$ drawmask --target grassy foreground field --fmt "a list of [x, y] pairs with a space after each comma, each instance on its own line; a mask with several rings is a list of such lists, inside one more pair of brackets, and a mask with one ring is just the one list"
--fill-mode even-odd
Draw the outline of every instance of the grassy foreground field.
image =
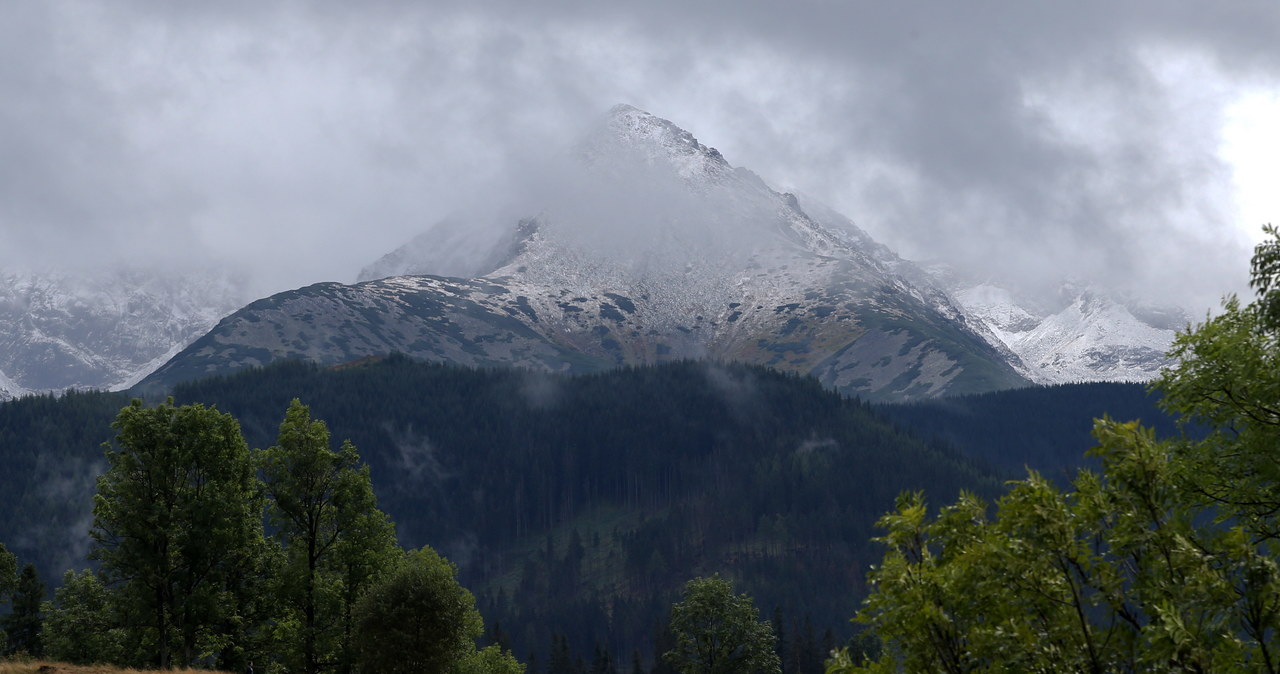
[[[101, 665], [82, 666], [36, 660], [28, 662], [0, 662], [0, 674], [141, 674], [144, 670], [140, 670]], [[174, 674], [230, 674], [211, 670], [180, 669], [168, 670]]]

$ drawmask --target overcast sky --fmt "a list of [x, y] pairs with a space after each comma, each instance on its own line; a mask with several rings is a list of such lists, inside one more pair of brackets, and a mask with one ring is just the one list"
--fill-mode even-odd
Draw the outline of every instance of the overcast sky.
[[0, 5], [0, 263], [10, 267], [161, 259], [247, 265], [268, 291], [324, 280], [351, 281], [359, 268], [445, 216], [461, 212], [506, 218], [499, 206], [614, 103], [626, 102], [671, 120], [776, 186], [826, 201], [906, 257], [943, 259], [981, 273], [1028, 279], [1070, 275], [1201, 308], [1244, 284], [1248, 250], [1262, 221], [1279, 221], [1265, 195], [1270, 157], [1280, 154], [1280, 2], [1077, 0], [1073, 2], [753, 2], [748, 0], [612, 2], [128, 2], [13, 1]]

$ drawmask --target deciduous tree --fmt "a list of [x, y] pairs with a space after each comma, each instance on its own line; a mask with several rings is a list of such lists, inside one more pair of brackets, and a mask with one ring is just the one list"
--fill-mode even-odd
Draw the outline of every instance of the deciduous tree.
[[355, 655], [353, 647], [353, 608], [359, 595], [396, 562], [400, 555], [391, 521], [377, 508], [368, 468], [362, 465], [355, 447], [346, 441], [337, 452], [330, 447], [330, 435], [323, 421], [311, 419], [309, 408], [294, 398], [281, 425], [277, 444], [264, 452], [261, 463], [269, 504], [269, 513], [286, 558], [280, 574], [280, 591], [289, 613], [285, 620], [288, 662], [300, 671], [313, 674], [328, 666], [351, 672]]
[[112, 596], [99, 577], [88, 569], [78, 573], [67, 571], [60, 586], [55, 591], [53, 601], [44, 603], [43, 610], [46, 615], [41, 634], [41, 640], [46, 657], [63, 662], [85, 665], [89, 664], [119, 662], [123, 659], [124, 629], [120, 626]]
[[150, 409], [136, 400], [120, 411], [112, 427], [117, 431], [115, 445], [107, 448], [108, 469], [98, 482], [91, 535], [95, 544], [90, 555], [101, 562], [107, 583], [119, 594], [119, 604], [142, 633], [139, 640], [152, 650], [151, 663], [165, 669], [176, 663], [191, 664], [199, 657], [232, 647], [226, 628], [239, 601], [229, 580], [253, 565], [253, 556], [262, 550], [262, 493], [248, 448], [235, 418], [199, 404], [176, 407], [170, 401]]
[[780, 664], [775, 648], [775, 636], [768, 621], [760, 622], [758, 612], [749, 595], [733, 595], [730, 583], [716, 575], [711, 577], [693, 579], [686, 584], [681, 601], [672, 607], [671, 629], [676, 639], [676, 647], [662, 656], [683, 674], [780, 674]]
[[1280, 240], [1276, 229], [1266, 229], [1272, 239], [1257, 248], [1252, 269], [1259, 297], [1247, 306], [1229, 297], [1221, 314], [1178, 336], [1171, 352], [1175, 362], [1156, 383], [1166, 408], [1208, 429], [1208, 434], [1160, 441], [1135, 422], [1096, 421], [1094, 431], [1103, 472], [1081, 471], [1067, 491], [1033, 473], [1000, 499], [991, 518], [987, 506], [968, 494], [929, 519], [921, 494], [905, 495], [880, 524], [888, 532], [879, 540], [889, 548], [881, 565], [868, 576], [875, 588], [857, 618], [874, 629], [884, 645], [880, 658], [859, 664], [844, 652], [828, 663], [828, 673], [920, 671], [1280, 671], [1280, 468], [1275, 452], [1280, 443]]
[[458, 584], [454, 565], [427, 547], [407, 554], [399, 568], [364, 594], [356, 606], [356, 636], [361, 658], [361, 670], [390, 674], [445, 674], [475, 651], [474, 641], [483, 633], [482, 619], [475, 608], [473, 595]]

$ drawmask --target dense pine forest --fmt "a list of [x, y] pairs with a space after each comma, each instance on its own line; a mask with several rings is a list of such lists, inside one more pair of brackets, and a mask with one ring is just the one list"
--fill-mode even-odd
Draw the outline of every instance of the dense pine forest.
[[[683, 363], [566, 377], [506, 369], [473, 370], [392, 356], [330, 369], [292, 362], [182, 385], [173, 392], [176, 404], [205, 403], [236, 417], [251, 448], [272, 445], [284, 411], [297, 396], [328, 424], [336, 443], [349, 438], [369, 465], [379, 506], [394, 521], [403, 547], [431, 546], [459, 565], [461, 582], [474, 591], [492, 639], [533, 665], [604, 659], [664, 667], [653, 655], [668, 648], [667, 615], [681, 585], [692, 577], [720, 572], [750, 594], [783, 638], [778, 650], [785, 671], [819, 671], [823, 655], [856, 635], [848, 620], [866, 591], [864, 573], [881, 555], [874, 524], [902, 491], [923, 490], [943, 501], [966, 489], [991, 499], [1011, 462], [1057, 468], [1079, 453], [1099, 404], [1147, 419], [1157, 414], [1140, 387], [1121, 385], [1064, 386], [881, 409], [833, 394], [810, 379], [738, 365]], [[0, 476], [0, 490], [16, 496], [0, 516], [0, 539], [48, 580], [84, 565], [94, 480], [105, 466], [102, 443], [112, 440], [111, 421], [128, 400], [126, 394], [72, 393], [59, 398], [35, 397], [0, 405], [0, 448], [10, 469]], [[1035, 436], [1051, 409], [1058, 425]], [[985, 454], [980, 438], [999, 444]], [[1009, 437], [991, 432], [1004, 423]]]
[[1160, 395], [1145, 384], [1096, 382], [1032, 387], [955, 397], [879, 406], [878, 410], [915, 435], [940, 441], [957, 448], [967, 455], [985, 462], [1011, 478], [1021, 478], [1032, 468], [1056, 479], [1071, 477], [1080, 466], [1099, 467], [1098, 460], [1084, 456], [1084, 451], [1096, 443], [1088, 420], [1106, 415], [1119, 420], [1137, 420], [1153, 428], [1159, 437], [1171, 437], [1185, 430], [1195, 432], [1195, 427], [1180, 430], [1173, 416], [1158, 407]]

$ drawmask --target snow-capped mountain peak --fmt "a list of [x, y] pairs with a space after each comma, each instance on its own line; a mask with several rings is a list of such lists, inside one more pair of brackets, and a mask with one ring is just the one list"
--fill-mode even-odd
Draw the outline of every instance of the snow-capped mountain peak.
[[717, 182], [731, 175], [734, 171], [718, 150], [704, 145], [690, 132], [681, 128], [673, 123], [627, 104], [617, 104], [606, 115], [603, 125], [581, 142], [580, 151], [588, 166], [594, 169], [615, 170], [639, 160], [648, 166], [671, 167], [680, 178], [690, 183]]

